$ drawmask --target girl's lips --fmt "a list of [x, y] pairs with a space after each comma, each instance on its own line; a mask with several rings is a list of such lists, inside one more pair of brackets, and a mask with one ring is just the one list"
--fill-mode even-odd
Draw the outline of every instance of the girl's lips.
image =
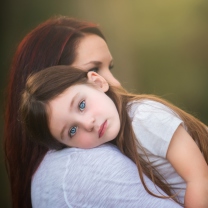
[[100, 127], [99, 132], [98, 130], [99, 138], [100, 138], [104, 135], [107, 125], [107, 119]]

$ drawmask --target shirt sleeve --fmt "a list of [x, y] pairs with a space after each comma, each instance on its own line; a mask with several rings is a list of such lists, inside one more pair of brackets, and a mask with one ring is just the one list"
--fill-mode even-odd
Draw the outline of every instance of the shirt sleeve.
[[144, 100], [142, 101], [133, 103], [130, 112], [130, 116], [132, 119], [132, 125], [136, 136], [141, 145], [147, 150], [154, 155], [166, 158], [167, 150], [173, 135], [179, 125], [183, 123], [179, 116], [169, 108], [161, 103], [149, 100]]

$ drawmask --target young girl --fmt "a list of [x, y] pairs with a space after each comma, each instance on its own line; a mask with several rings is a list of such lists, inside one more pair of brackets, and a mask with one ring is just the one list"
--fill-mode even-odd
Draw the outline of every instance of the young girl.
[[94, 72], [84, 72], [78, 69], [67, 66], [54, 66], [41, 71], [29, 77], [24, 91], [22, 97], [20, 110], [21, 120], [25, 128], [31, 139], [40, 144], [52, 149], [61, 149], [65, 147], [91, 148], [96, 147], [104, 143], [109, 142], [116, 144], [123, 153], [136, 163], [143, 184], [145, 188], [150, 194], [154, 195], [145, 184], [142, 174], [144, 173], [158, 186], [176, 201], [188, 207], [208, 207], [208, 196], [208, 135], [207, 126], [192, 116], [164, 100], [152, 95], [136, 95], [128, 93], [120, 87], [110, 86], [103, 77]]

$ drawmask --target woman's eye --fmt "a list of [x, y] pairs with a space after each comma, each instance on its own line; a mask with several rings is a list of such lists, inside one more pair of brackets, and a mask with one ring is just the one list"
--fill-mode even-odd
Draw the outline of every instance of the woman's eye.
[[96, 67], [91, 69], [90, 68], [89, 72], [92, 71], [98, 73], [99, 69], [100, 68]]
[[111, 70], [115, 67], [114, 66], [112, 63], [109, 67], [110, 71]]
[[79, 107], [80, 111], [83, 111], [85, 109], [86, 105], [85, 100], [84, 100], [80, 102]]
[[78, 127], [72, 127], [69, 131], [69, 136], [72, 137], [76, 134], [77, 128]]

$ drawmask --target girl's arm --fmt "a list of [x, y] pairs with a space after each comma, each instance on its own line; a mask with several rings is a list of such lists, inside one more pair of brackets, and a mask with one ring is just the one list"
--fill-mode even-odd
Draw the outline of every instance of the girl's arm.
[[167, 153], [167, 159], [172, 165], [181, 177], [186, 181], [187, 185], [185, 197], [185, 207], [190, 208], [208, 208], [208, 167], [204, 158], [197, 145], [192, 138], [187, 132], [181, 124], [175, 132], [171, 140]]

